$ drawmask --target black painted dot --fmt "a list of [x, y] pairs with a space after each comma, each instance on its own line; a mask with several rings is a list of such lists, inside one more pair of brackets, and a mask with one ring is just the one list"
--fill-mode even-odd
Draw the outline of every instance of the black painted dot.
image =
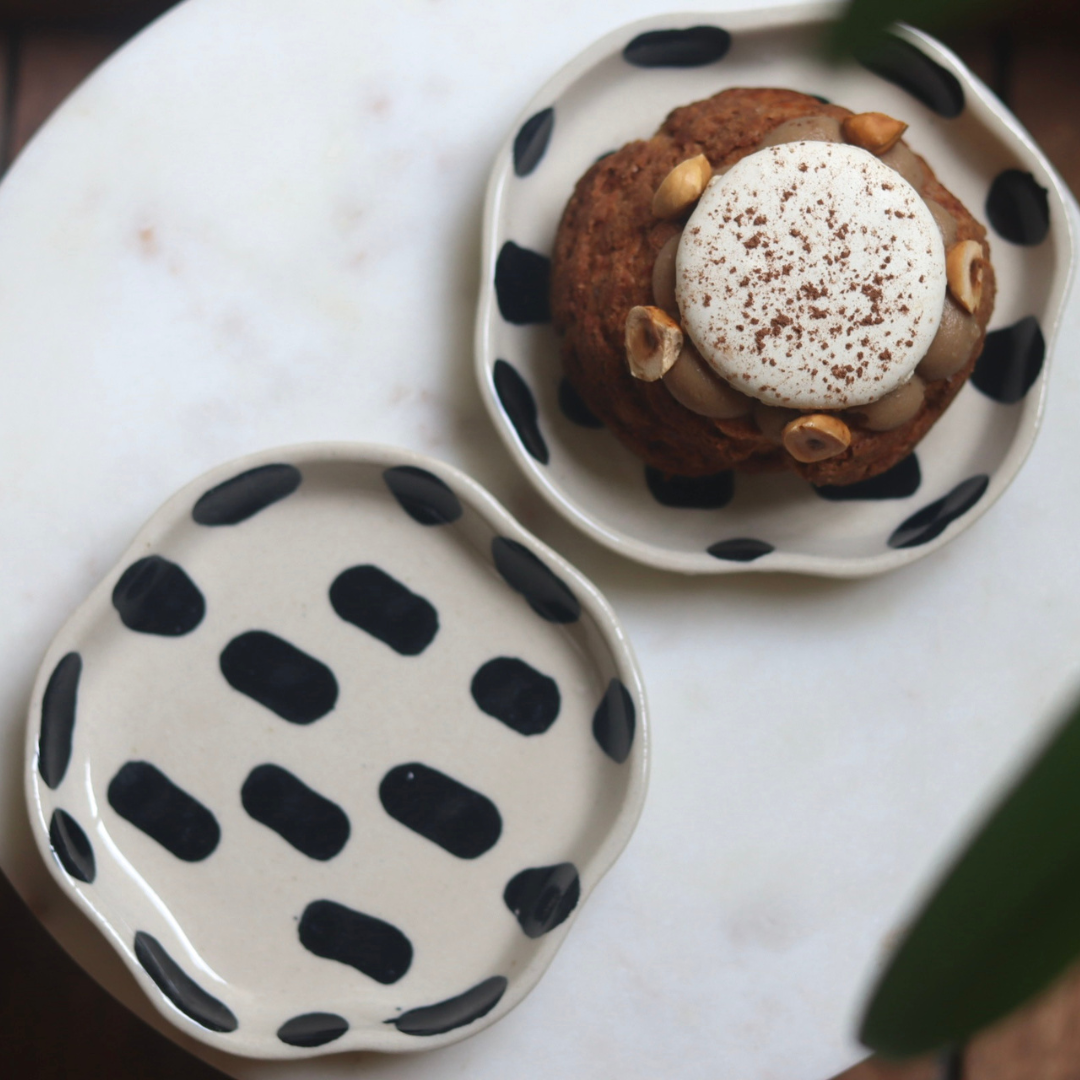
[[612, 679], [593, 717], [592, 729], [594, 737], [604, 753], [617, 763], [624, 763], [630, 754], [634, 738], [636, 713], [633, 700], [627, 688], [617, 679]]
[[927, 543], [939, 536], [946, 527], [973, 507], [986, 491], [990, 478], [985, 475], [976, 475], [958, 485], [944, 497], [933, 502], [905, 520], [889, 537], [888, 545], [893, 548], [909, 548]]
[[199, 625], [205, 613], [205, 602], [201, 593], [181, 567], [159, 556], [153, 555], [137, 560], [124, 571], [113, 590], [112, 602], [125, 626], [137, 632], [163, 636], [179, 636], [189, 633]]
[[414, 656], [423, 652], [435, 637], [439, 627], [437, 611], [430, 602], [375, 566], [364, 565], [353, 567], [342, 572], [331, 585], [329, 596], [332, 606], [339, 617], [363, 630], [402, 655]]
[[506, 321], [516, 325], [525, 325], [549, 322], [551, 318], [550, 307], [550, 258], [510, 241], [505, 241], [496, 262], [495, 279], [496, 298], [501, 315]]
[[452, 523], [460, 518], [463, 512], [459, 499], [445, 482], [427, 470], [413, 466], [397, 466], [384, 471], [383, 478], [391, 492], [409, 516], [421, 525], [432, 526]]
[[343, 849], [350, 835], [350, 825], [347, 815], [338, 805], [310, 788], [289, 771], [272, 764], [262, 764], [250, 772], [241, 789], [242, 806], [252, 818], [276, 832], [293, 847], [311, 858], [324, 861], [334, 857]]
[[282, 639], [266, 631], [254, 630], [238, 635], [222, 651], [219, 661], [221, 673], [233, 688], [263, 705], [287, 721], [298, 724], [309, 724], [329, 713], [335, 706], [338, 694], [338, 683], [329, 667]]
[[393, 1025], [402, 1033], [415, 1036], [434, 1036], [466, 1025], [486, 1015], [497, 1005], [508, 985], [507, 978], [493, 975], [464, 993], [433, 1005], [416, 1008], [385, 1022]]
[[983, 393], [1002, 404], [1014, 404], [1025, 396], [1038, 378], [1043, 366], [1045, 355], [1045, 342], [1037, 318], [1028, 316], [1010, 326], [989, 333], [986, 338], [983, 351], [977, 361], [971, 377], [972, 384]]
[[514, 170], [517, 176], [524, 177], [533, 172], [543, 157], [548, 145], [553, 130], [555, 118], [554, 108], [548, 107], [530, 117], [518, 131], [513, 144], [513, 154]]
[[820, 103], [827, 105], [832, 104], [831, 99], [821, 95], [813, 94], [814, 95], [809, 95]]
[[152, 764], [142, 761], [129, 761], [120, 769], [108, 786], [108, 802], [115, 812], [184, 861], [195, 862], [206, 858], [217, 848], [220, 838], [220, 828], [214, 815], [204, 805], [178, 786]]
[[535, 459], [545, 466], [549, 461], [549, 451], [539, 427], [537, 406], [532, 392], [518, 371], [506, 361], [497, 358], [493, 371], [493, 380], [496, 392], [505, 411], [527, 452]]
[[38, 771], [49, 788], [55, 790], [63, 780], [70, 761], [76, 713], [78, 685], [82, 668], [81, 656], [71, 651], [59, 661], [50, 677], [43, 695], [38, 750]]
[[236, 1017], [226, 1005], [209, 994], [181, 969], [160, 943], [148, 933], [140, 931], [135, 934], [134, 947], [136, 959], [165, 996], [182, 1012], [197, 1023], [213, 1032], [228, 1033], [236, 1030], [239, 1025]]
[[689, 509], [719, 509], [729, 505], [734, 495], [734, 475], [731, 469], [705, 476], [687, 477], [666, 474], [650, 466], [645, 467], [646, 483], [655, 500], [666, 507]]
[[502, 822], [497, 808], [488, 798], [443, 773], [422, 764], [414, 762], [395, 767], [384, 776], [379, 789], [380, 800], [387, 813], [400, 823], [461, 859], [477, 858], [492, 848], [501, 834]]
[[96, 875], [96, 866], [93, 850], [89, 840], [85, 833], [75, 820], [63, 810], [56, 809], [51, 818], [49, 830], [50, 845], [59, 862], [68, 875], [85, 883], [92, 883]]
[[872, 72], [903, 89], [929, 108], [945, 118], [955, 118], [963, 111], [965, 104], [964, 88], [954, 74], [927, 56], [915, 46], [892, 35], [887, 35], [877, 46], [858, 55], [860, 62]]
[[277, 1035], [280, 1041], [292, 1046], [310, 1048], [325, 1045], [339, 1038], [349, 1030], [349, 1023], [341, 1016], [331, 1013], [314, 1012], [297, 1016], [287, 1021], [278, 1028]]
[[993, 180], [986, 202], [987, 217], [995, 231], [1006, 240], [1019, 245], [1032, 246], [1041, 243], [1049, 233], [1049, 210], [1048, 191], [1037, 182], [1031, 173], [1015, 169], [1006, 169]]
[[602, 429], [604, 425], [603, 421], [596, 417], [567, 378], [563, 377], [559, 383], [558, 392], [558, 403], [562, 412], [570, 421], [579, 426], [592, 429]]
[[730, 48], [731, 34], [715, 26], [700, 25], [684, 29], [676, 29], [652, 31], [638, 35], [623, 50], [624, 59], [635, 66], [647, 68], [662, 67], [696, 67], [715, 62], [723, 58]]
[[523, 735], [533, 735], [545, 733], [557, 718], [560, 708], [560, 694], [555, 680], [541, 673], [520, 659], [505, 657], [498, 657], [487, 662], [478, 669], [471, 682], [471, 694], [480, 709]]
[[707, 549], [708, 554], [716, 558], [729, 561], [744, 562], [750, 562], [770, 553], [775, 550], [774, 546], [766, 542], [751, 538], [733, 538], [712, 544]]
[[921, 470], [915, 454], [910, 454], [886, 472], [866, 480], [847, 485], [826, 485], [812, 488], [820, 497], [829, 501], [874, 500], [896, 499], [909, 497], [917, 491], [921, 483]]
[[248, 519], [267, 507], [293, 493], [301, 483], [301, 473], [296, 467], [286, 464], [269, 464], [246, 471], [214, 487], [201, 496], [193, 508], [192, 517], [196, 523], [208, 526], [235, 525]]
[[299, 922], [299, 938], [303, 946], [317, 956], [346, 964], [384, 985], [395, 983], [406, 974], [412, 961], [413, 949], [409, 940], [396, 926], [329, 900], [317, 900], [307, 905]]
[[522, 594], [535, 612], [548, 621], [555, 623], [572, 623], [580, 617], [580, 604], [567, 585], [557, 576], [535, 555], [520, 543], [503, 537], [495, 537], [492, 541], [492, 554], [496, 568], [510, 587]]
[[537, 938], [547, 933], [565, 921], [580, 900], [580, 880], [575, 865], [568, 863], [526, 869], [514, 876], [504, 889], [504, 901], [529, 938]]

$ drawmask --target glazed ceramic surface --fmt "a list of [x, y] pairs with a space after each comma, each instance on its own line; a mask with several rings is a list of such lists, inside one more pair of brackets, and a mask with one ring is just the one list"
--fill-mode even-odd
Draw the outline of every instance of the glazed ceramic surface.
[[238, 1053], [274, 1057], [360, 1048], [403, 1051], [453, 1042], [495, 1021], [527, 993], [550, 961], [575, 911], [629, 837], [645, 796], [645, 701], [631, 655], [607, 604], [581, 576], [518, 526], [490, 496], [460, 473], [410, 453], [337, 444], [270, 452], [221, 467], [187, 487], [158, 512], [59, 635], [45, 659], [31, 705], [27, 761], [30, 811], [40, 849], [61, 885], [102, 928], [163, 1014], [195, 1036]]
[[[536, 93], [498, 157], [488, 188], [477, 339], [477, 371], [482, 394], [507, 447], [537, 489], [570, 521], [619, 553], [661, 568], [693, 573], [788, 570], [836, 576], [857, 576], [895, 569], [946, 543], [988, 509], [1013, 478], [1030, 450], [1041, 419], [1048, 356], [1057, 332], [1074, 256], [1063, 185], [1020, 125], [950, 52], [923, 34], [901, 29], [880, 56], [864, 65], [830, 66], [818, 58], [823, 12], [794, 9], [758, 15], [661, 15], [621, 28], [590, 47]], [[650, 137], [670, 110], [732, 87], [771, 86], [799, 90], [862, 111], [881, 111], [910, 123], [905, 138], [974, 214], [988, 224], [998, 295], [985, 349], [972, 378], [946, 413], [909, 457], [881, 476], [851, 486], [815, 488], [792, 473], [747, 476], [729, 471], [694, 479], [666, 475], [645, 466], [605, 430], [563, 377], [548, 306], [549, 257], [560, 216], [577, 180], [597, 158], [631, 140]]]
[[[506, 137], [550, 74], [627, 20], [656, 14], [655, 0], [370, 3], [366, 0], [196, 0], [180, 5], [114, 57], [52, 118], [0, 183], [0, 335], [5, 351], [0, 446], [0, 867], [63, 948], [131, 1010], [227, 1075], [253, 1080], [548, 1080], [552, 1077], [823, 1079], [859, 1060], [855, 1023], [879, 958], [973, 815], [1045, 731], [1056, 701], [1080, 674], [1080, 510], [1073, 465], [1080, 456], [1080, 372], [1063, 362], [1051, 370], [1044, 425], [1029, 460], [991, 514], [947, 546], [894, 573], [847, 581], [783, 574], [680, 576], [619, 557], [568, 523], [528, 483], [500, 440], [477, 391], [472, 361], [484, 185]], [[27, 819], [24, 783], [26, 721], [35, 675], [51, 640], [165, 499], [200, 473], [257, 450], [333, 438], [408, 446], [474, 475], [521, 522], [599, 585], [636, 648], [652, 717], [649, 797], [630, 844], [593, 891], [545, 976], [515, 1010], [473, 1038], [421, 1054], [344, 1053], [275, 1062], [239, 1057], [188, 1036], [158, 1012], [119, 955], [46, 870]], [[1080, 341], [1080, 298], [1074, 283], [1059, 336], [1065, 347]], [[254, 831], [305, 863], [273, 830], [251, 821]]]

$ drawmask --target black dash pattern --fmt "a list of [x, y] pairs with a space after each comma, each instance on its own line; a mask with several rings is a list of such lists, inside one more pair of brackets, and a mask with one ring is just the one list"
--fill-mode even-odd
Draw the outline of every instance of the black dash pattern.
[[91, 843], [85, 833], [72, 816], [61, 809], [55, 809], [50, 822], [49, 833], [50, 846], [66, 873], [74, 879], [88, 884], [94, 881], [96, 874], [96, 863]]
[[527, 736], [543, 734], [552, 726], [558, 716], [562, 704], [557, 682], [520, 659], [511, 657], [496, 657], [482, 665], [473, 676], [470, 689], [473, 699], [481, 710], [521, 734]]
[[651, 31], [638, 35], [624, 47], [623, 56], [627, 63], [644, 68], [672, 67], [681, 68], [699, 67], [721, 60], [727, 53], [731, 44], [731, 34], [717, 26], [699, 25], [687, 28]]
[[154, 937], [147, 933], [140, 931], [135, 934], [134, 947], [136, 959], [161, 991], [180, 1011], [208, 1030], [220, 1033], [230, 1033], [239, 1027], [237, 1018], [225, 1004], [208, 993], [185, 972]]
[[341, 852], [350, 837], [350, 822], [345, 812], [334, 802], [310, 788], [290, 771], [270, 763], [257, 766], [250, 772], [241, 789], [242, 805], [251, 818], [276, 832], [295, 849], [313, 859], [327, 861]]
[[961, 114], [965, 106], [965, 97], [962, 85], [954, 74], [930, 58], [914, 45], [893, 35], [886, 35], [880, 43], [859, 53], [857, 58], [867, 69], [904, 90], [933, 111], [945, 118], [955, 118]]
[[548, 107], [531, 116], [520, 128], [513, 143], [513, 157], [514, 171], [518, 177], [526, 177], [534, 171], [544, 156], [554, 128], [555, 118], [554, 108]]
[[152, 764], [144, 761], [128, 761], [117, 773], [109, 784], [107, 795], [110, 806], [118, 814], [181, 860], [189, 862], [201, 861], [214, 852], [220, 840], [220, 827], [212, 812]]
[[578, 426], [590, 429], [603, 429], [604, 423], [590, 409], [568, 378], [563, 377], [559, 383], [557, 398], [560, 409], [566, 418]]
[[972, 384], [985, 395], [1002, 404], [1014, 404], [1023, 399], [1037, 380], [1042, 370], [1045, 357], [1045, 340], [1036, 316], [1027, 316], [1014, 324], [991, 332], [987, 334], [983, 350], [977, 361], [971, 377]]
[[406, 465], [390, 468], [384, 471], [383, 478], [388, 488], [405, 511], [414, 521], [425, 526], [434, 526], [452, 523], [462, 517], [463, 509], [458, 497], [444, 481], [429, 471], [419, 467]]
[[921, 471], [917, 457], [913, 452], [888, 470], [874, 477], [848, 485], [824, 485], [812, 488], [816, 494], [828, 501], [876, 501], [909, 497], [917, 491], [921, 483]]
[[278, 636], [263, 630], [252, 630], [234, 637], [220, 654], [219, 668], [230, 686], [292, 723], [305, 725], [321, 718], [334, 708], [338, 695], [338, 685], [335, 676], [328, 666]]
[[528, 868], [515, 875], [504, 889], [504, 902], [529, 938], [538, 938], [546, 934], [566, 920], [580, 901], [580, 877], [573, 863], [565, 862], [556, 865]]
[[314, 1012], [293, 1017], [278, 1028], [277, 1036], [280, 1041], [293, 1047], [311, 1048], [325, 1045], [336, 1040], [345, 1034], [350, 1029], [347, 1020], [337, 1014], [321, 1012]]
[[59, 661], [51, 674], [43, 695], [38, 750], [38, 771], [48, 788], [55, 790], [63, 780], [70, 762], [76, 717], [78, 686], [82, 669], [81, 656], [76, 652], [69, 652]]
[[752, 538], [732, 538], [714, 543], [707, 548], [707, 553], [716, 558], [727, 561], [744, 562], [752, 562], [774, 551], [775, 546], [767, 542]]
[[918, 546], [934, 540], [954, 521], [965, 514], [981, 499], [989, 484], [989, 476], [980, 474], [967, 479], [952, 489], [948, 494], [925, 507], [905, 520], [889, 537], [888, 545], [893, 548], [900, 549]]
[[196, 523], [207, 526], [227, 526], [239, 524], [291, 494], [300, 486], [302, 477], [298, 468], [288, 464], [267, 464], [244, 472], [212, 488], [199, 498], [192, 510], [192, 517]]
[[533, 393], [516, 368], [503, 359], [496, 359], [493, 371], [493, 381], [497, 396], [527, 452], [541, 464], [547, 465], [551, 456], [539, 426], [537, 405]]
[[426, 599], [408, 589], [404, 584], [373, 565], [361, 565], [344, 570], [332, 583], [329, 594], [331, 603], [338, 616], [405, 656], [417, 656], [430, 645], [439, 628], [438, 614], [434, 606]]
[[415, 1036], [434, 1036], [469, 1024], [489, 1013], [498, 1003], [508, 986], [508, 980], [502, 976], [492, 976], [462, 994], [439, 1003], [410, 1010], [386, 1022], [393, 1025], [402, 1033]]
[[495, 273], [495, 286], [497, 303], [503, 319], [514, 325], [525, 325], [546, 323], [551, 321], [550, 300], [550, 284], [551, 262], [548, 257], [508, 240], [503, 245], [497, 258]]
[[401, 824], [460, 859], [475, 859], [491, 849], [499, 839], [502, 829], [501, 817], [494, 803], [485, 796], [443, 773], [418, 762], [410, 762], [389, 770], [380, 784], [379, 797], [386, 812]]
[[1048, 191], [1038, 183], [1030, 172], [1014, 169], [1007, 169], [997, 175], [991, 185], [986, 202], [987, 217], [994, 230], [1003, 238], [1015, 244], [1029, 246], [1039, 245], [1048, 236], [1050, 221]]
[[730, 503], [734, 495], [734, 474], [731, 469], [705, 476], [687, 477], [667, 474], [651, 466], [646, 466], [645, 471], [646, 484], [654, 499], [663, 506], [682, 509], [699, 509], [710, 510], [721, 509]]
[[636, 715], [632, 695], [619, 679], [612, 679], [593, 716], [592, 729], [595, 740], [607, 756], [617, 763], [625, 762], [631, 751], [634, 739]]
[[497, 570], [511, 588], [522, 594], [534, 611], [547, 621], [555, 623], [571, 623], [580, 618], [580, 603], [564, 582], [524, 545], [504, 537], [495, 537], [492, 541], [492, 555]]
[[308, 904], [300, 919], [298, 933], [302, 945], [314, 955], [348, 965], [383, 985], [393, 984], [405, 975], [412, 962], [413, 948], [408, 938], [396, 927], [389, 923], [330, 900], [321, 899]]
[[125, 570], [115, 585], [112, 595], [112, 602], [125, 626], [136, 632], [169, 637], [186, 635], [197, 627], [205, 615], [205, 600], [199, 589], [180, 566], [157, 555], [151, 555], [137, 560]]

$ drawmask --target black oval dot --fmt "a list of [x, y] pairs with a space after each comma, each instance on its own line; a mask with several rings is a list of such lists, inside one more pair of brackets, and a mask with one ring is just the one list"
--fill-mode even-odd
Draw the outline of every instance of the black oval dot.
[[1049, 233], [1049, 210], [1048, 191], [1037, 182], [1031, 173], [1015, 169], [1006, 169], [993, 180], [986, 202], [987, 217], [995, 231], [1006, 240], [1019, 245], [1032, 246], [1041, 243]]
[[214, 487], [201, 496], [192, 510], [192, 517], [196, 523], [208, 526], [234, 525], [246, 520], [267, 507], [293, 493], [301, 483], [301, 473], [296, 467], [286, 464], [267, 464], [244, 472]]
[[734, 472], [729, 470], [705, 476], [687, 477], [666, 474], [650, 466], [645, 467], [645, 479], [650, 492], [661, 505], [675, 508], [696, 509], [719, 509], [729, 505], [734, 495]]
[[343, 849], [350, 835], [350, 825], [347, 815], [338, 805], [310, 788], [289, 771], [272, 764], [262, 764], [250, 772], [241, 789], [242, 806], [252, 818], [273, 830], [300, 852], [314, 859], [324, 861], [334, 857]]
[[199, 625], [205, 613], [205, 602], [201, 593], [181, 567], [159, 556], [153, 555], [137, 560], [124, 571], [113, 590], [112, 602], [125, 626], [137, 632], [165, 636], [179, 636], [189, 633]]
[[915, 493], [921, 484], [921, 470], [915, 454], [911, 454], [885, 472], [866, 480], [847, 485], [824, 485], [812, 488], [820, 497], [829, 501], [878, 500], [905, 498]]
[[342, 572], [332, 584], [329, 593], [332, 606], [339, 616], [386, 644], [401, 655], [414, 656], [423, 652], [435, 637], [439, 627], [438, 615], [432, 604], [374, 565], [364, 565], [350, 568]]
[[81, 656], [71, 651], [62, 658], [52, 672], [43, 695], [38, 750], [38, 770], [43, 780], [49, 788], [55, 790], [63, 780], [70, 761], [76, 713], [78, 685], [82, 668]]
[[635, 730], [635, 707], [629, 691], [618, 679], [612, 679], [594, 715], [592, 727], [594, 737], [603, 751], [616, 762], [622, 764], [628, 757], [632, 747]]
[[349, 1030], [349, 1023], [341, 1016], [331, 1013], [314, 1012], [297, 1016], [287, 1021], [278, 1029], [277, 1036], [280, 1041], [292, 1046], [309, 1048], [325, 1045], [339, 1038]]
[[335, 706], [338, 694], [338, 684], [332, 672], [326, 665], [273, 634], [265, 631], [256, 630], [237, 635], [222, 651], [219, 661], [221, 673], [233, 688], [258, 702], [287, 721], [298, 724], [309, 724], [329, 713]]
[[459, 499], [446, 483], [427, 470], [413, 466], [397, 466], [384, 471], [383, 478], [391, 492], [409, 516], [421, 525], [430, 526], [452, 523], [460, 518], [463, 512]]
[[892, 35], [886, 35], [878, 45], [859, 54], [857, 58], [869, 70], [906, 91], [929, 108], [945, 118], [955, 118], [964, 110], [965, 95], [961, 84], [954, 74], [931, 59], [915, 46]]
[[383, 985], [392, 984], [405, 975], [412, 961], [413, 949], [409, 939], [393, 925], [329, 900], [317, 900], [307, 905], [299, 922], [299, 937], [303, 946], [315, 955], [351, 966]]
[[568, 862], [550, 866], [531, 868], [522, 871], [513, 877], [504, 889], [504, 902], [516, 918], [525, 934], [530, 938], [538, 938], [564, 922], [580, 901], [580, 879], [575, 866]]
[[471, 693], [478, 707], [484, 712], [524, 735], [542, 734], [548, 730], [557, 718], [560, 708], [560, 694], [555, 680], [541, 673], [520, 659], [505, 657], [498, 657], [487, 662], [478, 669], [471, 682]]
[[971, 380], [978, 390], [1002, 404], [1013, 404], [1021, 400], [1029, 391], [1041, 372], [1045, 355], [1045, 342], [1037, 318], [1029, 315], [1011, 326], [987, 334], [983, 351], [976, 363]]
[[96, 865], [92, 847], [85, 833], [75, 820], [63, 810], [57, 809], [53, 814], [50, 822], [49, 837], [51, 847], [61, 865], [68, 875], [85, 883], [92, 883], [96, 875]]
[[535, 612], [548, 621], [556, 623], [572, 623], [580, 617], [580, 604], [567, 585], [558, 577], [535, 555], [520, 543], [503, 537], [495, 537], [492, 541], [492, 554], [496, 568], [510, 587], [522, 594]]
[[500, 313], [506, 321], [517, 326], [550, 322], [550, 258], [510, 241], [505, 241], [497, 259], [495, 274], [495, 290]]
[[553, 130], [555, 117], [554, 108], [548, 107], [530, 117], [519, 130], [513, 143], [513, 154], [514, 170], [517, 176], [524, 177], [534, 171], [545, 153]]
[[460, 995], [432, 1005], [413, 1009], [385, 1022], [393, 1025], [402, 1033], [415, 1036], [434, 1036], [466, 1025], [484, 1016], [496, 1006], [506, 990], [508, 982], [504, 976], [492, 976]]
[[220, 839], [220, 828], [214, 815], [201, 803], [174, 783], [152, 764], [142, 761], [129, 761], [121, 768], [110, 783], [108, 790], [108, 801], [115, 812], [184, 861], [193, 862], [207, 858], [216, 848]]
[[208, 993], [184, 972], [156, 939], [147, 933], [140, 931], [135, 934], [134, 947], [136, 959], [165, 996], [182, 1012], [197, 1023], [213, 1032], [228, 1033], [236, 1030], [239, 1025], [236, 1017], [226, 1005]]
[[888, 545], [893, 548], [908, 548], [927, 543], [941, 534], [948, 525], [971, 509], [985, 493], [989, 483], [989, 476], [977, 475], [960, 483], [947, 494], [906, 519], [889, 537]]
[[568, 379], [564, 377], [560, 381], [558, 389], [558, 404], [564, 415], [573, 423], [579, 426], [592, 429], [603, 429], [604, 422], [594, 415]]
[[493, 371], [493, 380], [496, 392], [505, 411], [527, 452], [535, 459], [545, 466], [549, 461], [549, 451], [538, 424], [538, 413], [535, 399], [526, 382], [514, 367], [502, 359], [496, 359]]
[[652, 31], [638, 35], [623, 50], [624, 59], [635, 66], [648, 68], [661, 67], [696, 67], [705, 65], [722, 59], [730, 49], [731, 36], [728, 32], [714, 26], [701, 25], [688, 28]]
[[774, 546], [766, 542], [751, 538], [733, 538], [712, 544], [707, 549], [707, 553], [718, 559], [740, 562], [751, 562], [774, 551]]
[[380, 800], [387, 813], [403, 825], [463, 860], [477, 858], [492, 848], [501, 835], [502, 823], [498, 810], [488, 798], [441, 772], [419, 763], [414, 762], [395, 767], [384, 776], [379, 789]]

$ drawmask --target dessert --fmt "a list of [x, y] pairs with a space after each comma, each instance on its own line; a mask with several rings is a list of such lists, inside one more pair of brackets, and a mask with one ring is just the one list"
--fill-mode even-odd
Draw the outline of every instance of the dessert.
[[673, 111], [652, 139], [634, 142], [595, 163], [576, 185], [557, 232], [552, 269], [552, 309], [566, 374], [586, 403], [633, 452], [664, 473], [694, 477], [730, 469], [793, 469], [815, 484], [849, 484], [882, 473], [907, 455], [952, 401], [975, 365], [994, 302], [994, 278], [984, 229], [903, 141], [904, 121], [878, 113], [857, 114], [797, 92], [774, 89], [732, 89]]

